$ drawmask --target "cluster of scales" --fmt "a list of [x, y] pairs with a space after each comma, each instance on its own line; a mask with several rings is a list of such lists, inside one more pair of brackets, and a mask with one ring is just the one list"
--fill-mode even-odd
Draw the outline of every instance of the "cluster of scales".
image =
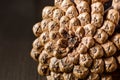
[[104, 2], [107, 0], [73, 0], [75, 1], [67, 0], [55, 0], [54, 2], [54, 6], [47, 6], [43, 9], [42, 14], [42, 21], [37, 23], [33, 26], [33, 32], [36, 37], [35, 41], [33, 43], [33, 48], [30, 54], [33, 59], [39, 63], [38, 66], [38, 73], [43, 76], [46, 76], [48, 80], [112, 80], [112, 75], [109, 73], [112, 73], [119, 68], [120, 62], [120, 35], [119, 30], [117, 30], [119, 26], [119, 20], [120, 0], [113, 0], [110, 8], [106, 10], [104, 8]]

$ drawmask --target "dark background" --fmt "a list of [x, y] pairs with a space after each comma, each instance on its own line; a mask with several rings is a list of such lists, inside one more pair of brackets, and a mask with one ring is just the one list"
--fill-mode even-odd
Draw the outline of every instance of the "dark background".
[[[31, 59], [30, 55], [29, 54], [31, 50], [32, 46], [32, 42], [35, 38], [32, 32], [32, 27], [35, 23], [40, 21], [41, 19], [41, 13], [44, 6], [53, 4], [53, 0], [0, 0], [0, 80], [45, 80], [45, 78], [39, 76], [37, 72], [37, 63]], [[118, 80], [120, 71], [119, 69], [117, 75], [116, 74], [114, 80]]]
[[52, 5], [53, 3], [53, 1], [51, 0], [0, 0], [0, 80], [46, 80], [39, 76], [38, 77], [37, 68], [37, 63], [34, 61], [32, 59], [29, 54], [31, 50], [32, 46], [32, 42], [35, 38], [32, 32], [32, 27], [35, 23], [40, 21], [41, 19], [41, 15], [42, 9], [43, 9], [45, 5]]

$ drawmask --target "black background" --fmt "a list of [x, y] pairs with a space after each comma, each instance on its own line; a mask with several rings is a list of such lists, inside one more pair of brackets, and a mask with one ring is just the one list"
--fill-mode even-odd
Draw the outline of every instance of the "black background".
[[29, 54], [31, 50], [32, 46], [32, 43], [35, 38], [32, 32], [32, 27], [35, 23], [40, 21], [41, 19], [41, 15], [42, 9], [43, 9], [45, 5], [52, 5], [53, 3], [53, 1], [51, 0], [0, 0], [0, 80], [46, 80], [39, 76], [38, 75], [37, 70], [37, 66], [36, 62], [34, 62], [31, 58]]
[[[45, 80], [45, 78], [39, 76], [37, 72], [37, 63], [31, 59], [30, 55], [29, 54], [31, 50], [32, 46], [32, 43], [35, 38], [32, 32], [32, 27], [35, 23], [40, 21], [41, 19], [41, 13], [44, 6], [53, 4], [53, 0], [0, 0], [0, 80]], [[118, 77], [115, 78], [118, 80]]]

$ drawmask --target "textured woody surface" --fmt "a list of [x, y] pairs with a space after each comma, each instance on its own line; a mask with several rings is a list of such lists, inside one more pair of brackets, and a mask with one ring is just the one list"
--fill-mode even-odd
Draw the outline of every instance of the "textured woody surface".
[[[110, 35], [114, 32], [110, 31], [112, 32], [110, 33], [106, 31], [105, 32], [103, 28], [103, 30], [99, 29], [96, 34], [96, 36], [94, 36], [95, 40], [99, 43], [102, 44], [106, 42], [109, 36]], [[103, 20], [102, 15], [94, 14], [96, 15], [93, 14], [91, 15], [93, 19], [93, 22], [90, 23], [93, 24], [95, 26], [96, 26], [100, 27], [103, 22]], [[69, 23], [68, 24], [69, 19], [71, 19], [73, 17], [74, 17], [74, 16], [69, 16], [69, 15], [71, 15], [71, 13], [75, 14], [77, 14], [75, 16], [77, 16], [78, 16], [77, 13], [75, 13], [71, 12], [70, 14], [69, 13], [67, 14], [65, 14], [69, 17], [68, 18], [64, 16], [63, 16], [61, 20], [60, 18], [60, 26], [68, 27]], [[65, 4], [67, 4], [69, 4], [65, 6], [65, 9], [61, 8], [65, 11], [67, 11], [67, 7], [68, 8], [68, 12], [69, 12], [69, 7], [74, 4], [68, 2], [68, 3], [67, 2], [67, 0], [64, 0], [62, 4], [61, 3], [62, 6], [60, 7], [64, 7]], [[88, 46], [86, 46], [89, 50], [89, 48], [93, 47], [94, 43], [95, 42], [90, 39], [92, 41], [88, 43], [90, 44], [85, 44], [87, 43], [83, 42], [87, 40], [87, 37], [84, 41], [84, 37], [82, 40], [82, 42], [83, 44]], [[88, 30], [92, 31], [94, 33], [89, 32], [91, 33], [87, 34], [86, 35], [87, 31], [85, 31], [85, 36], [93, 36], [95, 31], [96, 31], [96, 29], [91, 27], [92, 28]], [[85, 10], [83, 10], [79, 9], [80, 5], [82, 7], [79, 3], [77, 6], [77, 10], [78, 8], [79, 13], [82, 13], [89, 7], [86, 6], [88, 5], [84, 3], [84, 5], [86, 5], [85, 9], [86, 8]], [[117, 23], [118, 17], [115, 17], [113, 18], [117, 20], [115, 21], [114, 22], [111, 18], [111, 16], [108, 16], [107, 15], [107, 19], [115, 23], [116, 25]], [[97, 17], [98, 21], [96, 22], [94, 22], [94, 20], [97, 15]], [[68, 45], [64, 45], [66, 46], [60, 44], [59, 47], [61, 45], [63, 47], [64, 46], [65, 49], [67, 46]], [[111, 13], [112, 13], [112, 9], [111, 11], [109, 10], [108, 14], [111, 15]], [[101, 35], [100, 39], [98, 39], [99, 35], [99, 33], [101, 33], [100, 37]], [[64, 38], [69, 36], [67, 36], [67, 35], [63, 35]], [[100, 64], [104, 64], [105, 63], [100, 61]], [[83, 29], [87, 29], [86, 28], [88, 29], [89, 28], [87, 26]], [[100, 69], [103, 69], [104, 65], [103, 66], [102, 65]], [[102, 73], [103, 71], [102, 72], [96, 71], [98, 72], [95, 71], [97, 73]], [[118, 14], [116, 13], [114, 14], [112, 14], [112, 16], [115, 16], [113, 15]], [[62, 31], [60, 35], [62, 35], [63, 32]], [[106, 52], [106, 54], [109, 54], [109, 52]], [[68, 32], [65, 34], [70, 34]], [[77, 73], [73, 73], [76, 75], [77, 75]], [[115, 79], [113, 75], [113, 80]], [[96, 1], [98, 0], [94, 0], [92, 1]], [[112, 50], [109, 51], [114, 52]], [[92, 71], [95, 72], [93, 71], [95, 70], [91, 70], [92, 73]], [[85, 25], [88, 24], [87, 22]], [[105, 5], [106, 7], [108, 6], [106, 5]], [[81, 19], [80, 16], [79, 19]], [[115, 25], [111, 26], [114, 27], [114, 26]], [[104, 47], [104, 46], [105, 45], [101, 46]], [[62, 55], [61, 59], [63, 57]], [[63, 63], [62, 66], [64, 66]], [[89, 14], [89, 9], [88, 12]], [[52, 13], [51, 11], [50, 14]], [[116, 49], [115, 52], [116, 54]], [[67, 71], [62, 71], [65, 72]], [[58, 58], [60, 58], [59, 56]], [[93, 68], [94, 69], [94, 65]], [[81, 77], [83, 77], [82, 75]], [[119, 79], [118, 77], [117, 79]], [[64, 22], [66, 23], [63, 23]], [[98, 24], [99, 23], [101, 24]], [[59, 31], [60, 33], [60, 30]], [[96, 66], [96, 63], [95, 64]], [[79, 76], [80, 78], [80, 75]]]

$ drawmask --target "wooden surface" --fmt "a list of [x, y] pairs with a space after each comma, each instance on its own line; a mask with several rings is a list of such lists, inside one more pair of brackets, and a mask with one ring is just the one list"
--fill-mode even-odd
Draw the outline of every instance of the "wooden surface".
[[[35, 38], [32, 33], [32, 26], [37, 22], [41, 20], [41, 14], [42, 8], [46, 5], [51, 5], [53, 4], [53, 0], [1, 0], [0, 3], [0, 80], [45, 80], [45, 78], [38, 75], [37, 70], [37, 63], [32, 60], [29, 54], [30, 51], [32, 47], [31, 43]], [[120, 70], [117, 70], [117, 73], [113, 74], [116, 77], [112, 80], [120, 80]]]
[[[42, 8], [47, 4], [41, 4], [44, 2], [40, 0], [1, 0], [0, 3], [0, 80], [45, 80], [45, 78], [39, 76], [37, 72], [37, 63], [33, 61], [29, 54], [32, 47], [32, 42], [35, 38], [32, 32], [32, 26], [37, 22], [41, 20], [41, 12]], [[45, 1], [47, 0], [43, 0]]]

